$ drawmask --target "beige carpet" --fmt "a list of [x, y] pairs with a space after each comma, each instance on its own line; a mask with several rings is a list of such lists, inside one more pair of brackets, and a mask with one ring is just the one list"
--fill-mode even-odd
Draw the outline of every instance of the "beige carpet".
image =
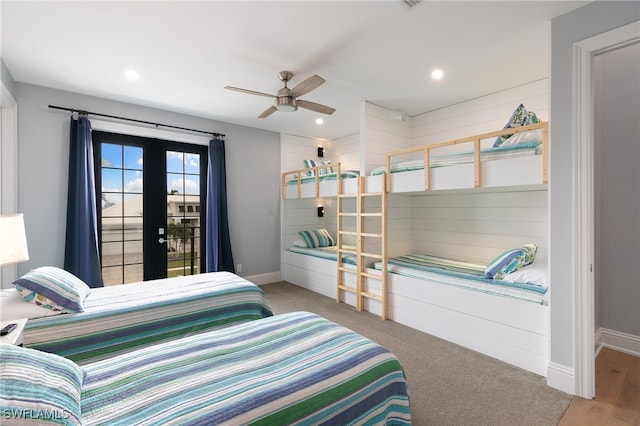
[[262, 285], [276, 315], [293, 311], [307, 311], [314, 312], [370, 338], [388, 349], [398, 357], [405, 370], [409, 384], [413, 424], [418, 426], [425, 425], [524, 426], [557, 425], [572, 400], [572, 396], [548, 387], [545, 378], [394, 322], [382, 320], [377, 316], [364, 312], [358, 312], [349, 305], [337, 304], [334, 300], [286, 282]]

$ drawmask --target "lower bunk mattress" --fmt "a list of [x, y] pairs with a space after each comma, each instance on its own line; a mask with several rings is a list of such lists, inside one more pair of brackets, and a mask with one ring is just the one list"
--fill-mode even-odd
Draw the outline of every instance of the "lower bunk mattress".
[[[547, 288], [539, 285], [522, 282], [513, 282], [502, 280], [484, 278], [485, 265], [469, 263], [422, 254], [403, 255], [387, 259], [387, 268], [389, 272], [423, 280], [427, 280], [466, 289], [509, 298], [527, 301], [543, 305], [547, 305]], [[379, 271], [382, 267], [382, 262], [377, 262], [372, 266]]]
[[[38, 307], [22, 300], [14, 289], [1, 291], [0, 300], [4, 311], [20, 312], [21, 308], [28, 308], [29, 319], [24, 330], [23, 339], [24, 346], [58, 354], [81, 363], [100, 359], [158, 342], [270, 316], [272, 312], [265, 295], [258, 286], [234, 274], [226, 272], [216, 272], [188, 276], [154, 280], [93, 289], [83, 303], [84, 312], [51, 314], [50, 310]], [[33, 313], [34, 308], [42, 310], [43, 316], [39, 317]]]
[[[403, 369], [397, 358], [383, 347], [348, 329], [309, 312], [294, 312], [159, 344], [80, 367], [70, 361], [55, 355], [13, 346], [3, 349], [2, 367], [7, 373], [7, 385], [0, 392], [0, 406], [6, 410], [18, 410], [28, 404], [44, 404], [49, 400], [59, 412], [66, 412], [68, 424], [99, 425], [165, 424], [234, 425], [289, 425], [410, 425], [411, 421], [408, 387]], [[45, 386], [53, 382], [63, 370], [76, 379], [56, 388], [72, 397], [58, 399], [50, 391], [23, 390], [37, 385], [38, 373], [50, 363], [56, 375], [49, 374]], [[29, 375], [19, 374], [37, 358], [38, 367]]]
[[[312, 248], [296, 246], [289, 247], [289, 251], [297, 253], [311, 256], [316, 257], [327, 260], [337, 261], [337, 246], [332, 246]], [[347, 264], [354, 265], [356, 264], [356, 256], [351, 254], [342, 254], [342, 262]]]

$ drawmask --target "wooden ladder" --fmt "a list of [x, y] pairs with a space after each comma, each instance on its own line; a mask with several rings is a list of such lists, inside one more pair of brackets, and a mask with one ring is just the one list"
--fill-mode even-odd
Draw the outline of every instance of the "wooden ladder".
[[[381, 192], [366, 192], [365, 176], [358, 177], [358, 183], [357, 194], [345, 194], [340, 173], [340, 165], [338, 165], [337, 178], [337, 284], [336, 299], [338, 303], [344, 302], [344, 296], [347, 291], [356, 295], [356, 310], [363, 311], [365, 299], [379, 300], [381, 307], [381, 319], [388, 320], [388, 285], [386, 239], [386, 227], [387, 199], [386, 182], [383, 178]], [[381, 201], [378, 211], [368, 213], [367, 199], [377, 198]], [[351, 254], [356, 256], [356, 263], [355, 268], [346, 266], [342, 261], [343, 254]], [[379, 219], [379, 232], [368, 232], [366, 225], [369, 219]], [[380, 294], [370, 291], [367, 279], [378, 280], [381, 284]], [[367, 264], [371, 261], [380, 261], [382, 266], [380, 271], [372, 272], [367, 271]], [[349, 217], [355, 218], [355, 230], [345, 230], [345, 224], [344, 219]], [[355, 211], [346, 211], [344, 201], [350, 198], [355, 200]], [[355, 286], [348, 285], [345, 278], [350, 274], [355, 276]], [[355, 239], [355, 245], [345, 245], [344, 237]], [[369, 251], [372, 247], [378, 249]], [[372, 245], [370, 241], [376, 241]]]

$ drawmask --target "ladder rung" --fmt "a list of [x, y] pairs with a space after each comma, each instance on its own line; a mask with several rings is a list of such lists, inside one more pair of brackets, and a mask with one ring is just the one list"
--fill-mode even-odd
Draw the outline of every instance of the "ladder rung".
[[368, 273], [366, 272], [361, 272], [360, 275], [364, 277], [381, 280], [383, 278], [381, 274]]
[[358, 292], [356, 288], [343, 285], [339, 285], [338, 288], [340, 290], [348, 291], [354, 293]]
[[344, 272], [355, 274], [359, 273], [358, 272], [357, 269], [354, 268], [338, 267], [338, 270]]
[[382, 213], [362, 213], [361, 215], [365, 217], [382, 217]]
[[362, 291], [361, 296], [376, 300], [381, 301], [382, 299], [383, 298], [379, 295], [367, 292], [363, 292]]
[[340, 247], [341, 251], [342, 249], [351, 250], [357, 250], [357, 247], [353, 245], [341, 245]]
[[338, 212], [339, 216], [346, 216], [353, 217], [357, 216], [357, 213], [349, 212]]
[[357, 254], [357, 250], [353, 249], [346, 249], [342, 248], [338, 250], [340, 252], [354, 255]]
[[339, 194], [338, 197], [343, 198], [352, 198], [357, 197], [357, 194], [355, 193], [353, 194]]
[[364, 192], [366, 193], [361, 193], [361, 196], [365, 197], [370, 196], [380, 196], [383, 194], [380, 192]]
[[382, 238], [382, 234], [372, 233], [361, 233], [361, 236], [364, 237]]
[[367, 253], [363, 253], [365, 252], [361, 253], [360, 254], [361, 257], [366, 257], [378, 259], [382, 259], [382, 255], [381, 254]]
[[338, 230], [339, 234], [344, 235], [356, 235], [358, 234], [354, 231], [339, 231]]

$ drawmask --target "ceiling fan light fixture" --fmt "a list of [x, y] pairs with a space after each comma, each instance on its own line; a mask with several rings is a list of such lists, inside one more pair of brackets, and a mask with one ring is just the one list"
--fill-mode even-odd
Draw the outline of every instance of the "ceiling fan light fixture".
[[276, 109], [281, 112], [292, 112], [297, 110], [297, 104], [296, 100], [292, 97], [277, 97], [274, 105]]

